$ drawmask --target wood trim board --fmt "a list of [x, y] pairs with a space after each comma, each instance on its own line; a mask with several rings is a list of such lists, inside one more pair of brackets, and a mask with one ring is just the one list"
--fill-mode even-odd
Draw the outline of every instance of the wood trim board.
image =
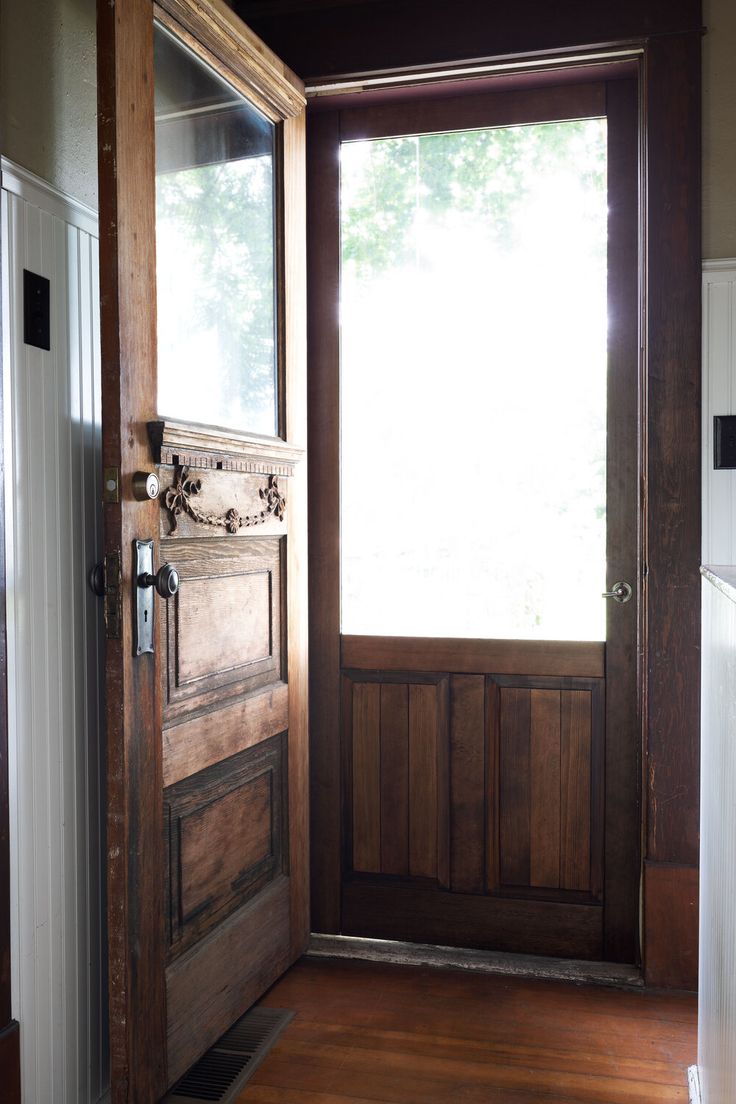
[[397, 670], [417, 672], [478, 673], [492, 672], [501, 675], [527, 675], [565, 677], [602, 678], [605, 673], [605, 644], [593, 643], [443, 638], [376, 637], [352, 635], [341, 637], [341, 659], [343, 667], [359, 670]]

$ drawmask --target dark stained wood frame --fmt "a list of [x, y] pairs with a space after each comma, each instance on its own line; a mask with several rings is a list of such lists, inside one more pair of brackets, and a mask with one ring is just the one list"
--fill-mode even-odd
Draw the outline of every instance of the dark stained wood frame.
[[[12, 1016], [11, 990], [10, 865], [9, 764], [8, 759], [6, 579], [5, 558], [4, 427], [4, 398], [3, 376], [0, 380], [0, 1082], [9, 1104], [21, 1104], [19, 1026]], [[0, 274], [0, 293], [2, 290], [2, 274]], [[0, 339], [2, 336], [2, 323], [0, 319]]]
[[[642, 771], [647, 796], [642, 809], [646, 865], [643, 954], [647, 982], [691, 985], [696, 924], [683, 925], [683, 948], [670, 947], [666, 965], [646, 948], [656, 935], [657, 887], [666, 882], [670, 902], [676, 883], [689, 899], [698, 850], [700, 449], [700, 0], [626, 2], [609, 8], [579, 4], [551, 20], [548, 6], [533, 0], [501, 14], [471, 0], [461, 0], [450, 17], [423, 18], [416, 25], [418, 36], [404, 36], [397, 31], [412, 5], [393, 4], [390, 35], [385, 16], [371, 19], [366, 5], [346, 16], [355, 32], [351, 37], [331, 16], [309, 13], [311, 32], [298, 20], [284, 20], [282, 34], [265, 19], [259, 24], [289, 60], [310, 76], [361, 71], [377, 74], [396, 65], [419, 68], [482, 55], [501, 61], [547, 49], [552, 56], [583, 49], [604, 58], [606, 48], [639, 51], [638, 158], [640, 167], [639, 228], [641, 255], [647, 258], [637, 287], [619, 287], [622, 300], [635, 294], [646, 304], [639, 340], [642, 352], [640, 447], [642, 513], [636, 520], [644, 553], [638, 569], [644, 600], [637, 650], [641, 721], [640, 764], [607, 764], [609, 770]], [[310, 119], [308, 140], [310, 431], [321, 443], [311, 462], [310, 589], [312, 664], [311, 748], [313, 861], [312, 870], [313, 929], [330, 933], [340, 929], [339, 684], [339, 613], [336, 587], [321, 584], [338, 578], [339, 441], [336, 420], [337, 328], [332, 326], [338, 267], [337, 236], [325, 231], [338, 208], [338, 168], [334, 155], [338, 121], [334, 111], [320, 111], [317, 99]], [[609, 99], [608, 110], [630, 112], [624, 92]], [[621, 839], [622, 860], [639, 841]], [[651, 876], [659, 864], [667, 865], [667, 879]], [[615, 831], [615, 810], [609, 809], [608, 831]], [[548, 71], [551, 60], [538, 63]]]
[[[130, 488], [133, 472], [150, 469], [152, 458], [146, 423], [156, 421], [155, 231], [154, 227], [153, 0], [133, 0], [118, 6], [98, 0], [98, 52], [103, 400], [103, 466], [120, 470], [120, 502], [104, 505], [104, 552], [122, 551], [122, 636], [106, 642], [108, 773], [108, 813], [107, 817], [111, 1080], [114, 1103], [159, 1099], [168, 1088], [165, 972], [163, 792], [161, 731], [160, 652], [133, 659], [132, 618], [134, 588], [131, 551], [134, 538], [158, 533], [160, 504], [135, 502]], [[280, 292], [283, 318], [280, 346], [287, 397], [280, 428], [300, 453], [306, 447], [306, 403], [295, 383], [304, 376], [304, 122], [301, 84], [247, 28], [232, 29], [236, 16], [219, 0], [165, 0], [155, 11], [200, 53], [196, 38], [205, 42], [207, 61], [247, 75], [247, 94], [281, 123], [282, 158], [294, 168], [281, 194], [280, 228], [283, 245]], [[306, 665], [306, 469], [302, 462], [289, 483], [290, 534], [286, 553], [290, 596], [287, 631], [289, 685], [289, 787], [291, 960], [303, 951], [308, 937], [307, 732]]]
[[[610, 716], [619, 733], [606, 786], [594, 794], [593, 893], [580, 894], [581, 902], [598, 899], [604, 876], [602, 866], [605, 798], [619, 824], [611, 823], [607, 836], [612, 845], [605, 876], [608, 893], [620, 901], [604, 933], [603, 956], [616, 961], [634, 961], [637, 955], [637, 895], [640, 875], [639, 812], [640, 779], [637, 674], [638, 602], [608, 610], [615, 620], [614, 644], [567, 642], [352, 636], [339, 636], [339, 459], [336, 441], [321, 421], [313, 454], [311, 554], [313, 564], [329, 554], [329, 570], [312, 572], [312, 630], [321, 634], [320, 647], [312, 642], [312, 775], [325, 789], [328, 780], [326, 739], [341, 739], [326, 722], [339, 671], [385, 680], [405, 671], [410, 682], [437, 671], [462, 676], [452, 684], [474, 683], [473, 673], [486, 676], [486, 695], [492, 685], [530, 685], [575, 688], [595, 689], [596, 757], [604, 750], [598, 719], [604, 701], [600, 681], [608, 672], [607, 652], [616, 657], [612, 672], [629, 704]], [[609, 471], [609, 509], [625, 536], [626, 563], [609, 555], [609, 571], [623, 570], [621, 577], [636, 580], [640, 558], [637, 427], [641, 402], [638, 346], [639, 290], [637, 281], [638, 109], [637, 88], [629, 61], [607, 67], [608, 81], [476, 93], [471, 81], [466, 96], [446, 98], [440, 85], [435, 97], [399, 103], [316, 111], [310, 121], [309, 170], [319, 174], [319, 209], [310, 214], [310, 256], [320, 265], [310, 289], [310, 306], [322, 312], [310, 320], [310, 341], [321, 345], [310, 361], [314, 418], [336, 418], [339, 402], [339, 369], [334, 306], [329, 302], [337, 270], [325, 271], [338, 241], [338, 204], [328, 200], [337, 190], [335, 141], [507, 123], [526, 123], [606, 115], [609, 102], [626, 104], [615, 120], [627, 139], [617, 138], [629, 159], [613, 148], [608, 172], [626, 201], [616, 212], [615, 229], [625, 233], [626, 249], [614, 252], [610, 266], [614, 274], [609, 300], [623, 321], [612, 328], [609, 412], [621, 448], [631, 457], [627, 470]], [[343, 830], [334, 813], [341, 805], [335, 788], [324, 805], [321, 795], [313, 794], [313, 828], [316, 832], [312, 875], [315, 930], [340, 931], [341, 901], [330, 889], [330, 914], [323, 913], [325, 884], [338, 874], [340, 883], [349, 874], [349, 851], [342, 840], [339, 869], [335, 844], [324, 847], [326, 821], [339, 840]], [[486, 875], [459, 870], [471, 860], [466, 846], [457, 843], [452, 890], [476, 892], [484, 877], [491, 876], [493, 895], [543, 900], [546, 892], [498, 885], [497, 837], [487, 842], [490, 865]], [[343, 825], [350, 823], [350, 773], [343, 771]], [[612, 801], [614, 785], [631, 796], [627, 804]], [[619, 283], [628, 291], [633, 282], [633, 300], [624, 299]], [[487, 733], [487, 754], [494, 750], [493, 732]], [[596, 786], [603, 777], [602, 763], [597, 759]], [[474, 799], [484, 805], [486, 798], [482, 788]], [[499, 812], [490, 810], [489, 832]], [[464, 839], [462, 822], [452, 829]], [[564, 899], [572, 901], [576, 894], [566, 890]], [[625, 386], [627, 396], [621, 410], [620, 399]], [[334, 927], [321, 928], [322, 916]], [[472, 799], [464, 792], [462, 806]], [[334, 639], [340, 640], [335, 658]]]

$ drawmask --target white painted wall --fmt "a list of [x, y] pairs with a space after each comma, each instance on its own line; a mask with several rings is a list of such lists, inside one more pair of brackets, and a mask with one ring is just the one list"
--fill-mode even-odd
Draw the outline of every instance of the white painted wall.
[[[10, 754], [13, 1013], [20, 1023], [23, 1100], [29, 1104], [86, 1104], [99, 1099], [107, 1083], [106, 1002], [106, 960], [104, 931], [102, 778], [104, 764], [100, 698], [102, 646], [99, 603], [86, 586], [86, 572], [98, 555], [100, 522], [99, 304], [96, 215], [4, 161], [2, 196], [3, 359], [6, 419], [8, 677]], [[22, 295], [24, 267], [51, 280], [52, 347], [49, 353], [23, 344]]]
[[721, 572], [731, 585], [705, 578], [703, 585], [703, 702], [701, 756], [700, 955], [699, 976], [698, 1069], [702, 1104], [732, 1104], [736, 1098], [736, 879], [736, 588], [736, 569]]
[[[710, 577], [704, 580], [702, 614], [701, 835], [700, 862], [700, 924], [698, 1073], [701, 1104], [732, 1104], [736, 1097], [736, 913], [732, 904], [736, 898], [736, 591]], [[705, 262], [703, 276], [703, 563], [716, 566], [713, 571], [736, 583], [736, 516], [736, 470], [714, 470], [713, 416], [719, 414], [736, 414], [736, 258]]]
[[714, 470], [713, 415], [736, 414], [736, 259], [705, 261], [703, 273], [703, 381], [702, 396], [703, 493], [702, 562], [708, 564], [736, 565], [736, 471]]
[[7, 158], [33, 172], [60, 190], [93, 207], [97, 205], [96, 89], [96, 0], [3, 0], [0, 4], [0, 152]]

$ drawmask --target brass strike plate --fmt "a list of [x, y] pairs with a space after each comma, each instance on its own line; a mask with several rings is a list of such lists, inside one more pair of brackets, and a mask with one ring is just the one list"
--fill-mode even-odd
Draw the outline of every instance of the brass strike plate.
[[119, 478], [119, 469], [115, 467], [104, 468], [103, 475], [103, 503], [119, 503], [120, 499], [119, 490], [120, 479]]

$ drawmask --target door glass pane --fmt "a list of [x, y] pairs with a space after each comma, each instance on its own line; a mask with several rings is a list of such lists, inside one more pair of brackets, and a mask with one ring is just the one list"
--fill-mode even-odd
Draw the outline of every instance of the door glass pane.
[[158, 412], [163, 416], [272, 435], [277, 431], [275, 311], [274, 184], [275, 127], [234, 89], [160, 26], [155, 29], [157, 312], [158, 316]]
[[344, 143], [341, 158], [341, 479], [342, 631], [358, 634], [597, 640], [605, 637], [606, 464], [606, 269], [607, 233], [606, 122], [596, 119]]

